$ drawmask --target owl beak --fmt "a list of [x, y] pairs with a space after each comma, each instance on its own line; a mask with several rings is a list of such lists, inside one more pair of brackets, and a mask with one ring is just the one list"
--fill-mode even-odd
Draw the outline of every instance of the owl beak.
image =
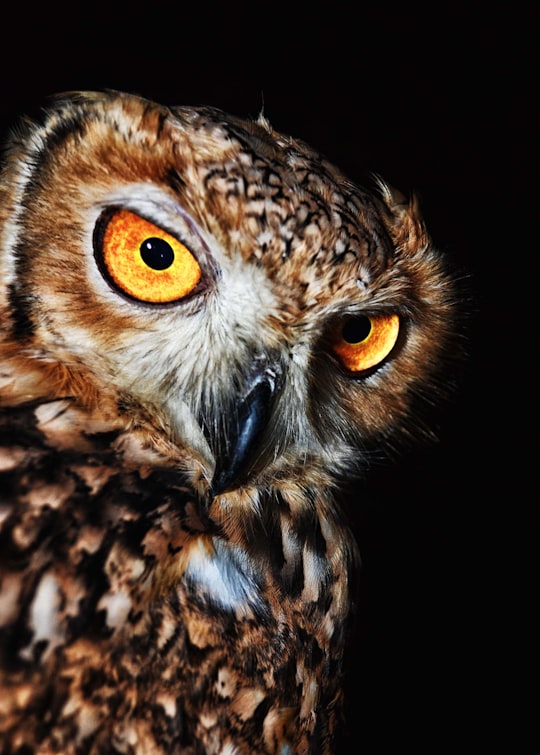
[[275, 400], [281, 389], [281, 382], [279, 374], [275, 368], [266, 367], [258, 371], [250, 382], [246, 395], [238, 402], [232, 423], [229, 419], [225, 422], [227, 431], [224, 445], [225, 451], [219, 454], [211, 486], [212, 495], [221, 494], [241, 483], [257, 455], [260, 441], [268, 424]]

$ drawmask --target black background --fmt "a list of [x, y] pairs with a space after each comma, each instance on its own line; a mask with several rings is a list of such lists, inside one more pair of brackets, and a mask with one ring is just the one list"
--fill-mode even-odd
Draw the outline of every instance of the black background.
[[537, 578], [536, 475], [538, 448], [533, 366], [538, 338], [532, 329], [539, 238], [532, 211], [537, 202], [532, 166], [536, 156], [538, 85], [536, 65], [538, 15], [531, 4], [377, 4], [376, 8], [336, 2], [319, 6], [296, 3], [168, 3], [156, 0], [148, 3], [95, 3], [72, 7], [51, 4], [3, 11], [0, 55], [3, 135], [22, 112], [35, 114], [51, 94], [62, 90], [112, 88], [135, 92], [168, 104], [211, 104], [241, 116], [256, 116], [262, 108], [274, 127], [309, 142], [360, 183], [374, 170], [405, 192], [417, 191], [433, 238], [466, 275], [474, 303], [462, 301], [469, 313], [469, 356], [460, 389], [443, 414], [436, 417], [440, 442], [405, 454], [395, 465], [378, 469], [354, 493], [354, 524], [364, 559], [359, 625], [351, 661], [349, 734], [350, 751], [367, 754], [408, 751], [417, 753], [476, 752], [538, 753]]

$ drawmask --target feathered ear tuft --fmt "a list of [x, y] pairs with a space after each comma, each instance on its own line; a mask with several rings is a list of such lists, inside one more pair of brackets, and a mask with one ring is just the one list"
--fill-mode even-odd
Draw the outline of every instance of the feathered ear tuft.
[[387, 229], [397, 249], [403, 254], [415, 255], [424, 251], [430, 245], [430, 239], [423, 221], [420, 210], [418, 197], [414, 194], [408, 198], [398, 190], [390, 186], [377, 176], [376, 180], [380, 194], [386, 209], [384, 216]]

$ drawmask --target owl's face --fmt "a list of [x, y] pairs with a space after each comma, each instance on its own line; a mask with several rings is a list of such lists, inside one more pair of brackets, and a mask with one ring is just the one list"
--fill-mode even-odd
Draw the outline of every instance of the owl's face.
[[423, 393], [448, 338], [451, 305], [448, 281], [420, 221], [415, 204], [400, 204], [384, 186], [379, 197], [362, 192], [307, 146], [273, 132], [264, 120], [254, 123], [239, 121], [210, 108], [164, 108], [128, 95], [88, 94], [60, 100], [41, 126], [28, 127], [29, 135], [14, 138], [6, 169], [3, 240], [1, 300], [11, 316], [4, 327], [12, 330], [27, 355], [60, 370], [68, 394], [91, 404], [105, 387], [127, 407], [139, 406], [157, 415], [174, 442], [190, 449], [216, 491], [241, 483], [268, 481], [301, 469], [303, 478], [325, 484], [361, 466], [362, 453], [375, 435], [389, 435], [408, 413], [414, 395]]

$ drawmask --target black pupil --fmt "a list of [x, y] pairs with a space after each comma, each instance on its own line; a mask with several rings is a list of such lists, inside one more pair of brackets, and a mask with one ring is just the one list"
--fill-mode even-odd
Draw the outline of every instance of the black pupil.
[[372, 327], [370, 319], [366, 316], [362, 316], [349, 319], [344, 325], [342, 331], [342, 336], [345, 341], [352, 344], [361, 342], [366, 339], [370, 332]]
[[160, 238], [148, 238], [141, 244], [140, 249], [141, 257], [147, 266], [155, 270], [164, 270], [171, 266], [174, 260], [174, 251], [168, 242]]

